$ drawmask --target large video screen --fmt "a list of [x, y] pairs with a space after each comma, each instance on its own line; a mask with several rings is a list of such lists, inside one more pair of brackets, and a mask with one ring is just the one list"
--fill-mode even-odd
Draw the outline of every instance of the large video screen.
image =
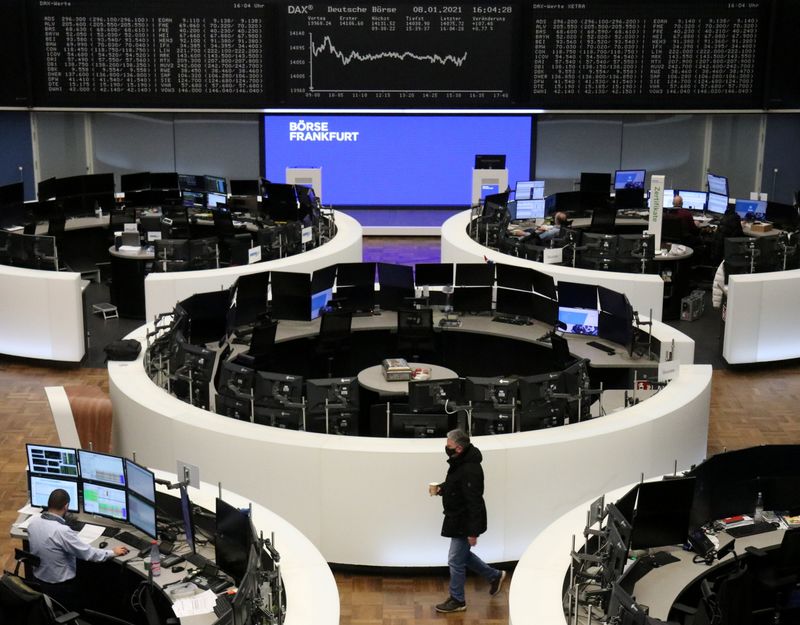
[[475, 154], [506, 154], [510, 182], [530, 179], [532, 120], [530, 116], [446, 116], [266, 115], [264, 121], [265, 178], [274, 182], [284, 182], [286, 167], [322, 167], [322, 202], [336, 206], [467, 206], [471, 203], [472, 173]]

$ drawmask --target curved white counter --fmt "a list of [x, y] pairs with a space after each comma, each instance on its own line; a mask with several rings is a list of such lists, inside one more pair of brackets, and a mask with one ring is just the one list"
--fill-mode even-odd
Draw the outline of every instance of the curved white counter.
[[787, 271], [753, 274], [729, 275], [723, 349], [723, 356], [729, 364], [764, 362], [800, 358], [800, 286], [800, 269]]
[[[440, 501], [427, 495], [427, 483], [444, 478], [446, 468], [443, 439], [391, 439], [344, 437], [284, 430], [229, 419], [186, 404], [157, 387], [146, 375], [140, 358], [132, 362], [109, 362], [108, 370], [115, 420], [115, 450], [126, 455], [134, 451], [147, 466], [170, 469], [177, 458], [203, 467], [205, 480], [219, 482], [277, 512], [304, 533], [330, 562], [382, 566], [428, 566], [445, 564], [447, 543], [440, 535], [442, 514]], [[636, 480], [641, 471], [652, 476], [670, 471], [675, 460], [684, 467], [705, 457], [712, 368], [705, 366], [683, 365], [678, 376], [661, 393], [633, 407], [601, 418], [565, 427], [499, 436], [475, 437], [474, 442], [483, 451], [489, 531], [480, 540], [478, 554], [489, 562], [517, 560], [537, 534], [554, 519], [596, 493]], [[130, 336], [143, 339], [144, 326]]]
[[304, 253], [255, 264], [218, 269], [183, 272], [151, 273], [145, 279], [146, 320], [152, 321], [157, 314], [171, 311], [176, 303], [185, 299], [196, 293], [216, 291], [230, 287], [240, 275], [276, 270], [309, 273], [317, 269], [338, 263], [362, 261], [362, 228], [356, 220], [340, 212], [335, 212], [336, 234], [332, 239], [323, 245]]
[[560, 280], [588, 284], [596, 284], [626, 294], [633, 308], [641, 314], [648, 317], [652, 308], [652, 318], [660, 321], [662, 317], [664, 289], [662, 278], [658, 275], [600, 271], [541, 263], [513, 256], [484, 246], [469, 237], [467, 231], [471, 211], [465, 211], [450, 218], [442, 225], [441, 238], [441, 262], [452, 263], [484, 262], [484, 258], [501, 263], [530, 267], [552, 276], [557, 282]]
[[66, 362], [81, 362], [85, 352], [84, 324], [81, 276], [77, 273], [29, 269], [0, 265], [0, 291], [3, 295], [0, 304], [0, 353], [15, 356]]
[[[284, 625], [338, 625], [340, 608], [338, 590], [332, 572], [320, 553], [308, 539], [291, 524], [261, 504], [252, 501], [252, 519], [254, 526], [268, 538], [273, 531], [275, 536], [275, 546], [281, 556], [280, 565], [282, 578], [286, 594], [287, 609]], [[191, 502], [211, 511], [215, 510], [215, 499], [218, 495], [218, 488], [202, 480], [199, 489], [188, 487]], [[222, 499], [237, 508], [247, 508], [251, 503], [249, 499], [226, 489], [223, 481]], [[156, 477], [174, 482], [177, 478], [174, 473], [155, 470]], [[199, 467], [201, 477], [205, 479], [205, 468], [202, 463]], [[165, 491], [165, 487], [158, 485], [158, 490]]]

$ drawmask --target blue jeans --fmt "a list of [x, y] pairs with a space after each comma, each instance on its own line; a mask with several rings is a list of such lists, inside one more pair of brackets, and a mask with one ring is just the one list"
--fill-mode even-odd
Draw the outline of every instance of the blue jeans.
[[452, 598], [460, 602], [465, 602], [464, 590], [467, 568], [485, 578], [489, 583], [500, 577], [501, 571], [489, 566], [473, 553], [467, 539], [463, 537], [452, 537], [448, 557], [448, 564], [450, 571], [450, 580], [449, 591]]

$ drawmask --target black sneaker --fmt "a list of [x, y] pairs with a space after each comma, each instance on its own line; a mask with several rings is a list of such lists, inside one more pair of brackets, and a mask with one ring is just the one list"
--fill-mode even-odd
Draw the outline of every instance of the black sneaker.
[[500, 575], [496, 579], [491, 582], [489, 593], [493, 596], [499, 593], [505, 580], [507, 575], [505, 571], [501, 571]]
[[442, 613], [451, 613], [458, 612], [466, 610], [466, 603], [457, 601], [451, 595], [446, 601], [435, 606], [436, 611]]

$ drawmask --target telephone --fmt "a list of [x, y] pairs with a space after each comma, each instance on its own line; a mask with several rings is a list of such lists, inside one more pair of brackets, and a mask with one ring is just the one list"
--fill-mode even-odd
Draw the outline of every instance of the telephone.
[[712, 554], [716, 548], [714, 544], [702, 529], [698, 528], [690, 531], [688, 539], [689, 544], [692, 550], [699, 555], [705, 558]]

